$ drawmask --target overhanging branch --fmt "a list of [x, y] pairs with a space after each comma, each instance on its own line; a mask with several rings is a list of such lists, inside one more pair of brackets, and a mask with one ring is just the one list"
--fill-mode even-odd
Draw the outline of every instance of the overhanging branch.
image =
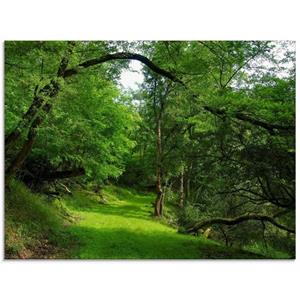
[[213, 218], [196, 224], [192, 227], [189, 228], [185, 231], [188, 233], [196, 232], [201, 229], [215, 224], [222, 224], [231, 226], [234, 225], [247, 221], [252, 220], [263, 221], [268, 222], [281, 229], [291, 233], [295, 233], [295, 230], [289, 228], [284, 225], [280, 224], [276, 221], [275, 222], [274, 217], [273, 217], [266, 215], [256, 214], [250, 213], [252, 214], [247, 214], [233, 218]]
[[146, 57], [142, 55], [134, 53], [126, 52], [119, 52], [121, 53], [108, 54], [101, 56], [97, 58], [91, 59], [79, 64], [77, 67], [66, 70], [64, 74], [64, 78], [66, 78], [79, 73], [80, 69], [85, 68], [86, 68], [104, 63], [113, 60], [135, 60], [139, 61], [144, 64], [148, 67], [153, 71], [173, 81], [181, 84], [184, 85], [184, 83], [173, 74], [159, 67], [151, 61]]
[[[272, 135], [273, 135], [277, 133], [276, 131], [283, 132], [294, 132], [296, 128], [292, 125], [286, 125], [272, 124], [262, 120], [256, 119], [244, 113], [240, 112], [233, 113], [233, 117], [237, 119], [265, 129]], [[204, 109], [215, 115], [222, 117], [226, 117], [227, 115], [225, 110], [216, 108], [213, 108], [209, 106], [204, 106]]]

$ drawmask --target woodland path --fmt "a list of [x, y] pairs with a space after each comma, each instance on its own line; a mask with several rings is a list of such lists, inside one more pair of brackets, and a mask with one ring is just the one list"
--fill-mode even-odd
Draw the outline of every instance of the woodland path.
[[69, 256], [72, 258], [95, 259], [145, 259], [152, 258], [156, 259], [193, 258], [257, 258], [257, 255], [245, 251], [228, 248], [205, 238], [179, 234], [176, 229], [159, 221], [151, 216], [152, 208], [151, 203], [155, 197], [153, 194], [143, 194], [119, 188], [113, 186], [105, 187], [104, 196], [108, 201], [104, 205], [95, 200], [95, 196], [82, 193], [75, 196], [76, 200], [68, 204], [69, 208], [79, 217], [79, 221], [68, 227], [69, 230], [78, 242], [74, 249], [70, 250]]

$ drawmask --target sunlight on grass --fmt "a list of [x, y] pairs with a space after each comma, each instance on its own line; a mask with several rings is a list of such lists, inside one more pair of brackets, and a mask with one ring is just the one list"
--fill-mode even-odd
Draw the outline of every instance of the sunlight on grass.
[[230, 250], [210, 240], [205, 239], [201, 237], [196, 237], [177, 233], [177, 230], [160, 222], [152, 217], [152, 208], [151, 203], [155, 197], [152, 193], [142, 194], [138, 193], [133, 190], [126, 189], [113, 186], [108, 186], [104, 188], [103, 195], [109, 201], [105, 204], [99, 204], [95, 196], [90, 193], [78, 192], [72, 197], [67, 198], [63, 201], [72, 211], [80, 217], [81, 221], [68, 227], [69, 232], [77, 237], [79, 241], [77, 247], [71, 250], [70, 257], [75, 258], [85, 258], [89, 259], [98, 258], [134, 259], [153, 258], [163, 258], [167, 259], [176, 258], [236, 258], [259, 257], [259, 255], [255, 255], [245, 251]]

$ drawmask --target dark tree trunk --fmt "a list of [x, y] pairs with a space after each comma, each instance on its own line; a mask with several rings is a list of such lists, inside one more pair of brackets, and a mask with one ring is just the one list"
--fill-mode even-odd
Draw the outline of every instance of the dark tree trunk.
[[162, 152], [161, 137], [161, 119], [159, 118], [157, 119], [156, 134], [156, 188], [157, 196], [155, 201], [154, 210], [154, 216], [159, 217], [163, 216], [162, 215], [163, 209], [163, 200], [162, 179], [162, 165], [161, 156]]
[[[266, 227], [264, 221], [261, 221], [262, 227], [262, 237], [264, 244], [265, 249], [269, 248], [268, 247], [268, 246], [265, 234]], [[288, 231], [287, 234], [290, 234]]]
[[226, 232], [222, 226], [219, 226], [219, 228], [224, 238], [225, 244], [228, 248], [229, 245], [229, 239]]
[[180, 192], [179, 207], [182, 208], [183, 208], [184, 204], [184, 168], [182, 165], [180, 176]]
[[157, 197], [155, 201], [154, 210], [154, 216], [159, 217], [161, 217], [163, 213], [163, 193], [161, 192], [162, 193], [157, 193]]
[[192, 167], [193, 167], [192, 164], [193, 163], [191, 163], [188, 169], [188, 172], [186, 174], [186, 192], [185, 194], [186, 198], [189, 198], [190, 194], [191, 181]]
[[52, 80], [50, 84], [45, 85], [39, 92], [39, 93], [35, 95], [33, 101], [31, 105], [25, 114], [23, 115], [21, 120], [13, 131], [5, 137], [5, 150], [7, 151], [15, 141], [17, 141], [21, 134], [24, 129], [29, 127], [36, 115], [39, 110], [43, 105], [45, 102], [45, 98], [48, 97], [52, 98], [53, 97], [57, 94], [58, 90], [59, 90], [58, 85], [55, 80]]
[[[9, 182], [9, 178], [13, 176], [16, 172], [23, 164], [30, 152], [33, 146], [37, 133], [37, 129], [43, 121], [44, 119], [40, 116], [38, 116], [32, 123], [28, 133], [26, 141], [23, 144], [21, 148], [14, 159], [6, 170], [6, 177], [8, 178], [7, 183]], [[43, 106], [43, 111], [44, 109], [45, 113], [49, 113], [52, 107], [52, 104], [47, 104]], [[58, 87], [55, 95], [58, 93], [59, 89]]]
[[34, 138], [29, 136], [18, 153], [14, 160], [13, 160], [9, 166], [6, 170], [6, 176], [7, 178], [6, 183], [8, 183], [11, 176], [15, 174], [15, 173], [23, 163], [30, 152], [32, 148], [34, 140]]

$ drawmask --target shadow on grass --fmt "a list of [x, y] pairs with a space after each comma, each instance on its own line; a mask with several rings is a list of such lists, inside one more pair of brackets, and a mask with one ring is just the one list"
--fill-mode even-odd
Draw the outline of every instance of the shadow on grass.
[[213, 242], [194, 237], [171, 233], [156, 232], [136, 232], [125, 229], [100, 229], [78, 226], [72, 226], [69, 230], [78, 237], [79, 246], [70, 253], [70, 258], [93, 259], [185, 259], [206, 259], [217, 258], [221, 259], [256, 258], [263, 258], [265, 257], [242, 250], [229, 249], [213, 243]]

